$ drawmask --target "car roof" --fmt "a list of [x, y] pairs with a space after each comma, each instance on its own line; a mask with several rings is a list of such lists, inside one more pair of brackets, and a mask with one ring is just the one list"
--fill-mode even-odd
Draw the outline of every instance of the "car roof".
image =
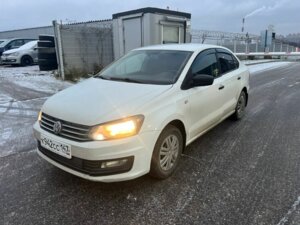
[[30, 38], [12, 38], [9, 40], [36, 40], [38, 39]]
[[202, 51], [206, 49], [214, 48], [218, 48], [227, 49], [221, 46], [205, 44], [189, 43], [186, 43], [182, 44], [165, 44], [149, 46], [136, 49], [134, 50], [173, 50], [186, 51], [190, 51], [194, 52], [198, 51]]

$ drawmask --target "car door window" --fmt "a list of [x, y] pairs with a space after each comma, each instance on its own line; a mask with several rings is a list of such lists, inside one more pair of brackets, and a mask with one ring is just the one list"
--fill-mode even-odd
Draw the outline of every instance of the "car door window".
[[24, 41], [22, 40], [13, 40], [15, 41], [11, 41], [7, 47], [7, 49], [13, 49], [18, 48], [24, 44]]
[[191, 68], [192, 70], [192, 74], [196, 75], [197, 74], [202, 74], [211, 75], [215, 77], [218, 77], [220, 73], [219, 74], [219, 70], [216, 56], [215, 51], [209, 50], [204, 52], [203, 52], [198, 55], [193, 63]]
[[217, 52], [219, 62], [220, 64], [221, 74], [225, 74], [225, 73], [229, 72], [238, 68], [238, 62], [230, 53], [220, 52], [218, 54]]

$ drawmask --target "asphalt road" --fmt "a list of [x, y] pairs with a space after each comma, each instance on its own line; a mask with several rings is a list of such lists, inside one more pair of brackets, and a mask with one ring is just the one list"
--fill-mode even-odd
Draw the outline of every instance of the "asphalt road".
[[[30, 126], [36, 118], [37, 111], [44, 100], [45, 93], [33, 93], [21, 87], [15, 97], [21, 99], [17, 105], [0, 104], [2, 108], [0, 116], [1, 130], [8, 129], [9, 123], [13, 122], [12, 134], [18, 132], [18, 126], [25, 126], [28, 131], [20, 139], [3, 144], [0, 155], [0, 224], [145, 224], [228, 224], [232, 225], [261, 224], [300, 224], [300, 73], [300, 64], [295, 63], [288, 66], [251, 75], [251, 86], [250, 99], [245, 118], [238, 122], [227, 120], [194, 142], [187, 148], [175, 174], [167, 180], [159, 181], [146, 176], [132, 181], [107, 184], [89, 182], [66, 173], [52, 166], [37, 156]], [[22, 89], [24, 94], [17, 96]], [[16, 106], [19, 111], [13, 111]], [[27, 100], [32, 97], [36, 100]]]

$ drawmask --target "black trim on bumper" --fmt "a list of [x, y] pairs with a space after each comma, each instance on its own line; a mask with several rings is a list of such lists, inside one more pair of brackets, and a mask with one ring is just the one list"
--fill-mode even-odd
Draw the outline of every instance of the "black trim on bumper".
[[[107, 160], [87, 160], [79, 158], [72, 156], [72, 158], [70, 159], [64, 157], [50, 151], [41, 146], [40, 141], [38, 141], [38, 148], [40, 152], [49, 158], [58, 163], [69, 168], [82, 173], [92, 176], [104, 176], [118, 174], [127, 172], [131, 170], [133, 165], [134, 160], [134, 156], [133, 156], [122, 158]], [[121, 160], [123, 159], [127, 159], [128, 161], [123, 165], [110, 168], [101, 168], [101, 164], [104, 162], [117, 160]]]
[[2, 60], [3, 63], [14, 63], [18, 60], [14, 59], [5, 59], [7, 60]]

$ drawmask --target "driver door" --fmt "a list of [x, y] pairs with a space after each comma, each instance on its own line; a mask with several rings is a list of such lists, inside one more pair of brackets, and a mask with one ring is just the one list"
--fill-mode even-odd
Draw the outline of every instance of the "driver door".
[[223, 103], [222, 92], [220, 88], [222, 86], [218, 63], [215, 49], [210, 49], [202, 52], [198, 55], [191, 66], [192, 76], [198, 74], [202, 74], [211, 75], [215, 77], [214, 81], [212, 85], [206, 86], [194, 87], [187, 90], [189, 109], [189, 118], [188, 118], [190, 125], [190, 137], [193, 138], [197, 136], [204, 131], [216, 123], [221, 119], [223, 113], [223, 109], [222, 107]]

